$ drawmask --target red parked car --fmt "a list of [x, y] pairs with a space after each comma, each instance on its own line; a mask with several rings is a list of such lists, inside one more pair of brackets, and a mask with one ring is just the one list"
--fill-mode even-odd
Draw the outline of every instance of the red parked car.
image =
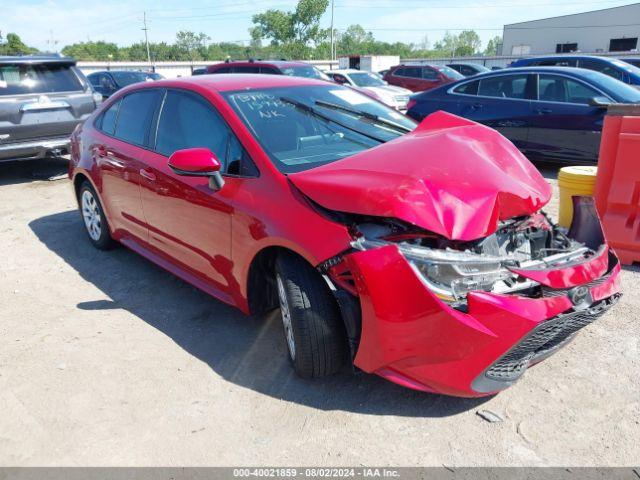
[[263, 74], [284, 75], [308, 78], [312, 78], [321, 80], [332, 81], [329, 77], [316, 67], [308, 63], [299, 61], [275, 60], [270, 61], [254, 60], [247, 60], [245, 61], [229, 61], [208, 66], [206, 69], [206, 74], [228, 74], [232, 73], [239, 74]]
[[620, 295], [618, 260], [606, 244], [590, 204], [576, 205], [577, 220], [568, 236], [540, 211], [552, 195], [549, 184], [514, 146], [494, 130], [450, 114], [434, 113], [420, 124], [351, 89], [321, 81], [274, 75], [217, 75], [135, 84], [114, 94], [73, 134], [70, 174], [89, 239], [97, 248], [106, 249], [119, 242], [215, 297], [251, 315], [280, 308], [285, 340], [294, 368], [303, 378], [332, 374], [348, 363], [410, 388], [461, 396], [486, 396], [513, 384], [527, 369], [570, 341], [578, 330], [605, 313]]
[[384, 80], [391, 85], [405, 88], [415, 92], [424, 91], [465, 78], [463, 75], [451, 68], [443, 65], [432, 65], [421, 63], [412, 64], [408, 63], [393, 67], [384, 74]]

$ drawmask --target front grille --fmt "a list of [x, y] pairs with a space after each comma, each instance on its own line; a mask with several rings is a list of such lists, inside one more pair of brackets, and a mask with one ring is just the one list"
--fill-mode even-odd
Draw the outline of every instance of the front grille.
[[492, 380], [503, 381], [513, 381], [520, 377], [531, 363], [551, 353], [569, 341], [576, 332], [600, 317], [613, 305], [619, 300], [620, 294], [616, 294], [607, 299], [603, 300], [584, 310], [575, 310], [564, 313], [545, 321], [533, 330], [519, 343], [485, 371], [485, 376]]
[[[549, 287], [542, 285], [542, 297], [556, 297], [561, 296], [568, 295], [571, 289], [553, 289]], [[611, 273], [609, 272], [603, 276], [588, 283], [583, 285], [590, 289], [598, 286], [603, 284], [610, 279]]]

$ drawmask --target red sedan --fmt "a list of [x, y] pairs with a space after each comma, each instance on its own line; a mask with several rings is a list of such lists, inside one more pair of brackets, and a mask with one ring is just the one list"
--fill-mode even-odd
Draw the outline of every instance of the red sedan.
[[284, 336], [294, 368], [304, 378], [335, 373], [347, 363], [410, 388], [461, 396], [491, 395], [515, 382], [527, 369], [570, 341], [578, 330], [604, 313], [620, 296], [618, 260], [606, 244], [588, 201], [576, 206], [576, 223], [567, 235], [539, 210], [550, 200], [551, 187], [512, 144], [492, 129], [442, 112], [431, 115], [420, 124], [351, 89], [317, 80], [265, 75], [219, 75], [138, 84], [117, 92], [73, 133], [70, 175], [90, 242], [104, 250], [119, 242], [215, 297], [251, 315], [280, 308]]

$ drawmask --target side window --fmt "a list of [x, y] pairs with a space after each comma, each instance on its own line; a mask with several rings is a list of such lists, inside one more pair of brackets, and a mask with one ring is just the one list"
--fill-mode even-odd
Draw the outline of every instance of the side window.
[[477, 95], [478, 93], [479, 81], [474, 81], [472, 82], [466, 83], [459, 86], [454, 89], [454, 93], [470, 95]]
[[222, 67], [211, 72], [209, 73], [216, 74], [224, 74], [232, 72], [230, 67]]
[[436, 70], [429, 67], [423, 67], [422, 72], [422, 78], [428, 80], [437, 80], [438, 78], [438, 73]]
[[407, 69], [403, 68], [399, 68], [392, 72], [392, 75], [397, 76], [406, 76], [405, 71]]
[[579, 82], [559, 76], [545, 74], [539, 76], [539, 99], [542, 101], [569, 103], [588, 104], [589, 99], [598, 96], [602, 96], [597, 91]]
[[117, 115], [121, 102], [120, 100], [112, 105], [104, 112], [102, 114], [98, 123], [98, 128], [105, 133], [109, 135], [113, 135], [115, 131]]
[[100, 86], [100, 81], [99, 79], [100, 75], [92, 75], [88, 77], [89, 80], [92, 85], [92, 86], [96, 87]]
[[526, 99], [526, 94], [527, 74], [520, 74], [518, 75], [500, 75], [495, 77], [483, 79], [479, 81], [478, 95], [482, 96], [503, 98]]
[[422, 78], [422, 68], [418, 67], [408, 67], [406, 68], [405, 69], [405, 76], [413, 78]]
[[260, 73], [263, 74], [274, 74], [276, 75], [280, 73], [275, 69], [270, 67], [269, 67], [260, 67]]
[[152, 120], [155, 112], [160, 94], [160, 90], [154, 89], [146, 90], [132, 93], [124, 97], [121, 101], [115, 133], [116, 138], [129, 143], [142, 146], [147, 145], [150, 126]]
[[619, 70], [613, 66], [605, 62], [601, 62], [596, 60], [584, 59], [580, 61], [580, 67], [600, 72], [607, 75], [622, 81], [623, 79], [623, 73]]
[[168, 91], [163, 106], [158, 122], [155, 151], [168, 157], [177, 150], [189, 148], [202, 147], [210, 149], [220, 161], [222, 173], [241, 175], [255, 168], [237, 139], [212, 105], [204, 99], [194, 94], [177, 91]]
[[259, 73], [259, 67], [243, 66], [236, 66], [238, 67], [234, 67], [234, 73], [246, 73], [244, 74], [253, 73]]
[[460, 67], [459, 72], [464, 75], [467, 76], [471, 76], [475, 74], [476, 73], [474, 69], [466, 65]]

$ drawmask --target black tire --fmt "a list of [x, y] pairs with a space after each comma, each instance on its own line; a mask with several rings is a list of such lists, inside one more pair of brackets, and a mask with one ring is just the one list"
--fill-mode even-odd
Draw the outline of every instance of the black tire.
[[[91, 184], [87, 181], [83, 181], [78, 193], [78, 201], [81, 217], [88, 237], [93, 246], [101, 250], [108, 250], [114, 247], [116, 243], [111, 236], [108, 221], [99, 198]], [[95, 208], [91, 208], [92, 212], [97, 217], [97, 227], [99, 234], [91, 227], [87, 216], [89, 213], [89, 205], [85, 203], [85, 199], [90, 197], [93, 200]]]
[[[345, 363], [348, 351], [345, 330], [338, 306], [322, 277], [314, 268], [303, 259], [292, 254], [281, 254], [276, 261], [276, 280], [278, 288], [278, 297], [280, 301], [285, 339], [290, 358], [298, 375], [304, 378], [315, 378], [337, 373]], [[293, 352], [287, 329], [284, 309], [288, 307], [290, 315], [290, 321], [293, 344]], [[288, 305], [283, 305], [282, 293], [284, 293]]]

